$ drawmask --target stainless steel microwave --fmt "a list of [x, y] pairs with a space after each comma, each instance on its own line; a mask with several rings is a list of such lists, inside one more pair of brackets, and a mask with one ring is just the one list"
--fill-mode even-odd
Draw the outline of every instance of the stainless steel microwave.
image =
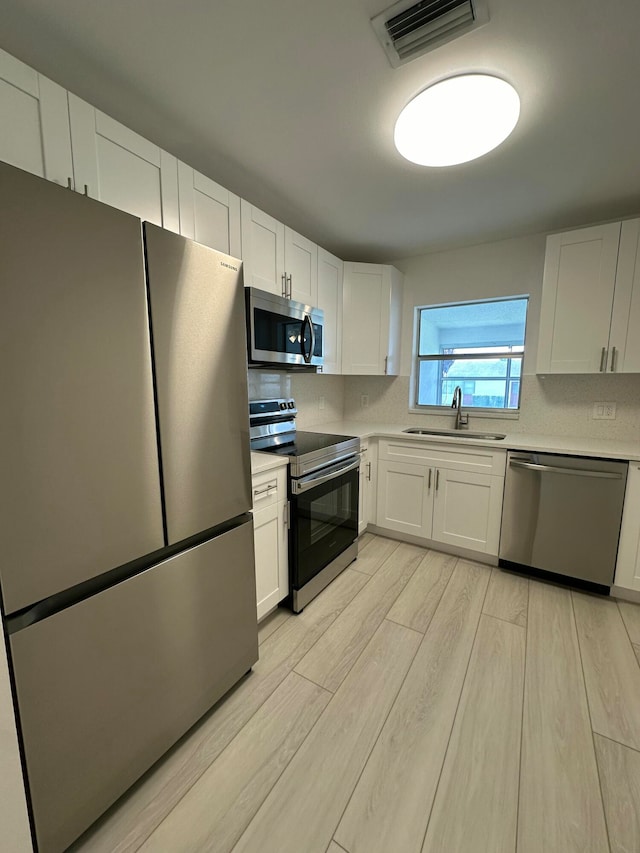
[[324, 312], [320, 309], [254, 288], [245, 288], [248, 353], [248, 364], [253, 367], [270, 366], [282, 369], [317, 368], [323, 365], [323, 336]]

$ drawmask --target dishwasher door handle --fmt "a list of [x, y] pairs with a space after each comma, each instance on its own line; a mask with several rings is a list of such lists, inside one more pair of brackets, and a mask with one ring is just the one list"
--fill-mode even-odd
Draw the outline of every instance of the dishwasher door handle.
[[510, 459], [510, 467], [546, 472], [604, 479], [622, 479], [623, 474], [612, 472], [596, 471], [585, 469], [568, 468], [528, 462], [516, 459]]

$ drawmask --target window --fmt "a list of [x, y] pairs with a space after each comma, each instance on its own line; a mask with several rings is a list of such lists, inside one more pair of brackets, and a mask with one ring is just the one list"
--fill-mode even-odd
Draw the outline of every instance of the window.
[[522, 363], [524, 352], [526, 317], [528, 297], [518, 297], [510, 299], [420, 307], [416, 309], [416, 350], [414, 360], [414, 407], [451, 406], [455, 387], [461, 386], [463, 407], [490, 410], [514, 411], [519, 409]]

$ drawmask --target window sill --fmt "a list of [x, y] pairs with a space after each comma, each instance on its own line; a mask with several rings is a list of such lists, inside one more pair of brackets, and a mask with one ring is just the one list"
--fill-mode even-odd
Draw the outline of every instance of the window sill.
[[[519, 419], [519, 410], [502, 410], [462, 407], [463, 414], [468, 414], [470, 419], [475, 417], [479, 418], [517, 420]], [[413, 407], [409, 406], [408, 412], [411, 414], [445, 416], [449, 418], [455, 418], [456, 410], [449, 407]]]

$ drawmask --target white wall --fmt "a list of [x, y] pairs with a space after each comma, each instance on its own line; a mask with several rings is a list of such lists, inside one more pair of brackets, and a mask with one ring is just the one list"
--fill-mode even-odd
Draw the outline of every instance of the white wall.
[[[453, 412], [426, 415], [409, 413], [409, 395], [415, 306], [528, 294], [530, 298], [528, 315], [520, 415], [518, 419], [486, 418], [471, 414], [471, 428], [505, 432], [536, 433], [640, 441], [640, 375], [557, 375], [544, 378], [535, 375], [535, 370], [546, 235], [540, 234], [392, 261], [405, 275], [401, 377], [366, 377], [350, 376], [344, 378], [344, 417], [348, 420], [443, 427], [453, 425]], [[599, 401], [616, 401], [617, 417], [614, 421], [592, 420], [593, 403]], [[367, 410], [360, 407], [361, 394], [367, 396], [369, 404]]]
[[405, 274], [403, 313], [403, 344], [401, 358], [401, 375], [409, 376], [411, 370], [412, 336], [415, 306], [519, 295], [530, 295], [527, 325], [527, 334], [524, 373], [533, 373], [535, 369], [546, 234], [530, 236], [398, 260], [391, 262]]

